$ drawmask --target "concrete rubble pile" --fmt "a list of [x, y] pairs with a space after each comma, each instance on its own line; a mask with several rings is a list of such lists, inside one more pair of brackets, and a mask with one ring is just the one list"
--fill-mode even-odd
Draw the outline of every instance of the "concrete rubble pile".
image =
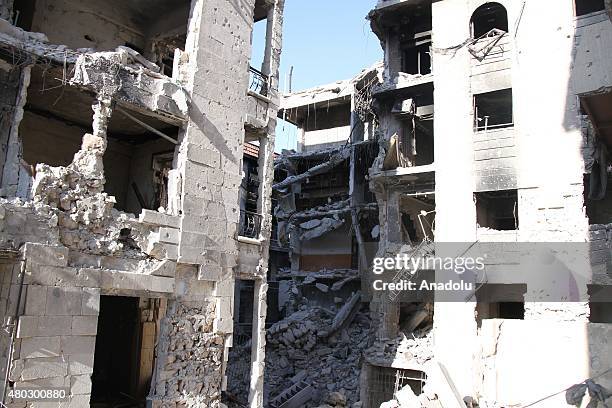
[[347, 328], [327, 337], [328, 331], [332, 324], [335, 313], [320, 307], [309, 308], [302, 306], [301, 310], [278, 322], [268, 329], [267, 336], [266, 365], [266, 383], [269, 401], [293, 384], [302, 381], [312, 386], [315, 391], [312, 400], [307, 407], [315, 407], [325, 402], [330, 406], [351, 406], [359, 400], [359, 378], [363, 352], [369, 347], [372, 338], [370, 317], [363, 313], [357, 313]]
[[420, 331], [415, 331], [409, 338], [402, 334], [396, 338], [388, 340], [382, 339], [377, 340], [366, 352], [367, 358], [371, 364], [385, 366], [396, 359], [404, 361], [410, 361], [417, 364], [422, 365], [433, 359], [434, 344], [433, 343], [433, 335], [431, 331], [426, 332], [422, 330]]
[[158, 373], [158, 385], [153, 391], [160, 399], [170, 401], [181, 401], [187, 406], [218, 406], [220, 384], [224, 345], [223, 337], [212, 332], [215, 310], [215, 306], [211, 303], [202, 306], [180, 305], [174, 310], [169, 311], [167, 331], [162, 337], [163, 341], [160, 345], [161, 355], [165, 362], [164, 370]]

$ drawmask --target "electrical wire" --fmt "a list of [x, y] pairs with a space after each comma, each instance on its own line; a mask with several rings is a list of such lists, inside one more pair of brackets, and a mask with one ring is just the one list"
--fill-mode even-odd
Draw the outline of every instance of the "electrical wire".
[[[560, 391], [553, 394], [551, 394], [540, 399], [534, 402], [529, 404], [522, 407], [520, 408], [527, 408], [535, 405], [569, 390], [573, 385], [571, 386], [566, 388]], [[612, 367], [597, 375], [587, 379], [579, 383], [580, 384], [587, 382], [585, 381], [593, 380], [595, 379], [603, 376], [611, 371], [612, 371]]]

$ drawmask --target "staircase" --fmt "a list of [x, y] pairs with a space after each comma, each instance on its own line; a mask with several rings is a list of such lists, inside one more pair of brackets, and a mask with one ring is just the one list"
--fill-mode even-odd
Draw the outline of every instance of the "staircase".
[[285, 390], [270, 402], [270, 408], [299, 408], [305, 406], [306, 403], [312, 399], [313, 390], [311, 385], [302, 381], [295, 384]]
[[[418, 246], [412, 250], [408, 256], [408, 258], [426, 258], [434, 254], [435, 247], [435, 243], [426, 237], [424, 240], [420, 242]], [[391, 281], [394, 283], [398, 283], [404, 280], [410, 281], [416, 277], [417, 277], [420, 271], [419, 269], [413, 271], [411, 268], [399, 270]], [[392, 302], [396, 300], [403, 290], [389, 290], [389, 298]]]

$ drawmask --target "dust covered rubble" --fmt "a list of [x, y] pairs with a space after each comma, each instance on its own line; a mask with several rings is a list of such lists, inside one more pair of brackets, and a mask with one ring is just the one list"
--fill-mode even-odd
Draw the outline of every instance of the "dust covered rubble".
[[405, 362], [409, 361], [414, 364], [423, 365], [434, 358], [434, 348], [432, 331], [429, 328], [424, 330], [418, 330], [412, 333], [407, 337], [402, 333], [394, 339], [381, 339], [374, 342], [371, 347], [366, 350], [367, 361], [371, 364], [381, 366], [391, 366], [398, 361]]
[[[294, 383], [303, 381], [311, 385], [315, 391], [313, 399], [306, 407], [316, 407], [323, 403], [332, 406], [350, 406], [359, 400], [359, 379], [363, 352], [371, 345], [369, 340], [373, 338], [370, 318], [364, 313], [358, 312], [348, 327], [329, 337], [325, 336], [333, 321], [334, 312], [320, 307], [307, 308], [303, 306], [300, 310], [270, 327], [267, 332], [266, 367], [266, 397], [271, 400]], [[335, 401], [334, 405], [329, 404], [330, 399]]]

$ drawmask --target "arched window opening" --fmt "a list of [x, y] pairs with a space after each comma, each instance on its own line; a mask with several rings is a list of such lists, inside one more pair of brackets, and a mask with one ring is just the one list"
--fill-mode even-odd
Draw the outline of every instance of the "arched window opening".
[[508, 32], [508, 21], [507, 12], [504, 6], [498, 3], [490, 2], [491, 3], [486, 3], [476, 9], [471, 18], [471, 26], [473, 38], [478, 38], [486, 34], [493, 29], [499, 29]]

